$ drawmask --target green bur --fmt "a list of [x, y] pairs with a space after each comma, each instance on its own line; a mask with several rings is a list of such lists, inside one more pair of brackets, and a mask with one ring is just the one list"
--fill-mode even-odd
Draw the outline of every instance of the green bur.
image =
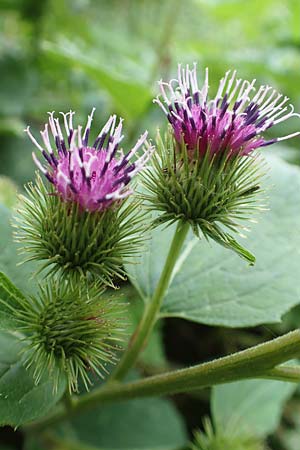
[[26, 188], [27, 196], [21, 196], [21, 203], [16, 218], [15, 231], [15, 238], [22, 245], [21, 250], [23, 254], [29, 255], [24, 262], [34, 260], [41, 261], [40, 271], [47, 269], [47, 275], [57, 274], [59, 277], [77, 282], [81, 279], [87, 277], [100, 280], [104, 284], [113, 286], [113, 280], [117, 278], [125, 279], [123, 265], [128, 258], [136, 253], [141, 240], [141, 219], [140, 208], [136, 201], [127, 200], [112, 206], [101, 212], [92, 212], [81, 210], [77, 203], [62, 201], [50, 184], [45, 185], [39, 176], [37, 176], [36, 184], [29, 184]]
[[178, 221], [190, 224], [195, 234], [199, 237], [203, 236], [207, 239], [212, 239], [223, 246], [234, 251], [252, 265], [255, 261], [255, 257], [249, 251], [242, 247], [228, 231], [238, 233], [246, 229], [242, 222], [253, 220], [253, 213], [261, 207], [257, 202], [257, 196], [261, 191], [260, 183], [263, 175], [261, 161], [257, 154], [252, 156], [230, 155], [230, 151], [220, 156], [216, 155], [211, 157], [209, 151], [204, 155], [199, 155], [197, 148], [194, 153], [187, 149], [184, 143], [179, 145], [174, 139], [170, 130], [163, 141], [159, 135], [157, 141], [157, 150], [152, 159], [152, 170], [144, 173], [143, 178], [146, 191], [142, 196], [148, 204], [149, 209], [161, 212], [152, 225], [156, 226], [164, 223], [171, 224]]
[[78, 391], [78, 381], [82, 381], [87, 390], [90, 384], [90, 375], [95, 374], [101, 377], [107, 372], [106, 365], [114, 363], [116, 359], [115, 354], [119, 349], [124, 336], [124, 327], [125, 305], [103, 296], [103, 292], [100, 288], [99, 283], [95, 283], [91, 286], [73, 284], [62, 281], [52, 280], [40, 286], [38, 294], [30, 297], [24, 296], [10, 281], [4, 274], [0, 272], [1, 300], [1, 326], [7, 329], [13, 329], [20, 333], [20, 338], [23, 342], [22, 353], [22, 359], [26, 368], [30, 368], [37, 385], [45, 375], [52, 379], [56, 391], [61, 377], [66, 377], [69, 391]]

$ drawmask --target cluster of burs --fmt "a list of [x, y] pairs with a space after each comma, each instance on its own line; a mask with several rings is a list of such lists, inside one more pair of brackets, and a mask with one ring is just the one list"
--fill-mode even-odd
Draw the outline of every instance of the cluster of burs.
[[52, 376], [55, 389], [61, 377], [66, 377], [70, 392], [79, 390], [81, 386], [89, 387], [91, 374], [104, 375], [116, 359], [126, 332], [126, 306], [110, 294], [107, 288], [114, 288], [126, 278], [125, 265], [142, 252], [145, 232], [151, 227], [183, 222], [200, 238], [210, 239], [235, 252], [252, 265], [255, 257], [238, 243], [234, 235], [243, 231], [246, 222], [252, 219], [254, 210], [262, 206], [258, 199], [261, 192], [261, 178], [265, 170], [258, 149], [295, 135], [268, 140], [263, 139], [263, 133], [272, 126], [292, 116], [285, 106], [287, 100], [267, 86], [259, 88], [253, 95], [254, 82], [238, 79], [235, 72], [227, 72], [220, 82], [216, 97], [208, 99], [208, 70], [202, 88], [198, 87], [196, 68], [178, 67], [178, 79], [170, 82], [159, 82], [160, 94], [154, 101], [165, 112], [167, 128], [164, 136], [158, 135], [155, 145], [143, 133], [134, 146], [125, 150], [121, 147], [123, 120], [111, 115], [97, 136], [91, 128], [94, 111], [89, 115], [85, 128], [73, 125], [74, 111], [55, 117], [53, 112], [41, 133], [41, 139], [36, 140], [29, 128], [25, 130], [36, 148], [33, 158], [39, 170], [35, 182], [26, 186], [26, 194], [21, 196], [15, 219], [15, 235], [26, 261], [36, 261], [38, 288], [35, 296], [19, 295], [13, 310], [20, 330], [26, 337], [25, 361], [28, 369], [32, 370], [37, 384], [43, 376]]

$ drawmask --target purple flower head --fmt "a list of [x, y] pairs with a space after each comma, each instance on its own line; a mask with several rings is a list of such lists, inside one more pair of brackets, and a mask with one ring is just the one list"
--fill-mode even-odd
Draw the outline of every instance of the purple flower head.
[[[43, 147], [39, 144], [30, 132], [29, 127], [25, 130], [31, 140], [39, 150], [45, 159], [46, 165], [42, 164], [33, 152], [32, 156], [36, 165], [46, 177], [55, 187], [57, 192], [64, 201], [78, 202], [82, 209], [90, 211], [101, 211], [108, 207], [111, 203], [125, 198], [133, 192], [128, 186], [131, 179], [144, 168], [153, 151], [153, 146], [147, 145], [142, 155], [133, 162], [130, 160], [145, 142], [147, 137], [147, 131], [143, 134], [132, 149], [125, 156], [119, 145], [123, 138], [122, 131], [122, 125], [123, 119], [119, 119], [118, 125], [116, 125], [116, 114], [110, 117], [98, 135], [93, 145], [89, 145], [89, 136], [95, 108], [93, 108], [83, 133], [81, 125], [73, 129], [73, 118], [74, 112], [62, 113], [64, 124], [64, 135], [60, 125], [59, 118], [54, 118], [54, 112], [49, 113], [49, 122], [41, 132]], [[49, 126], [53, 139], [54, 147], [49, 136]]]
[[200, 155], [205, 155], [208, 150], [212, 155], [228, 153], [230, 155], [248, 155], [255, 149], [297, 136], [299, 132], [266, 141], [262, 135], [266, 130], [279, 123], [299, 114], [294, 113], [293, 106], [287, 104], [289, 98], [283, 96], [270, 86], [261, 86], [255, 94], [255, 79], [251, 82], [236, 78], [236, 71], [228, 71], [220, 82], [216, 97], [211, 100], [208, 99], [208, 70], [206, 68], [204, 86], [199, 90], [195, 63], [194, 67], [191, 71], [187, 65], [185, 70], [178, 66], [178, 80], [174, 79], [167, 83], [161, 80], [159, 84], [161, 93], [155, 100], [164, 112], [173, 128], [176, 141], [180, 143], [184, 140], [188, 150], [199, 150]]

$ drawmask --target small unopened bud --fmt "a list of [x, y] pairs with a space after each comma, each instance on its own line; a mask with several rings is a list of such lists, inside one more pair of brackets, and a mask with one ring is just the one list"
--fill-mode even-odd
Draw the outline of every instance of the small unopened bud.
[[264, 446], [262, 441], [252, 434], [248, 433], [244, 430], [240, 430], [236, 427], [231, 426], [224, 430], [219, 427], [214, 428], [209, 419], [205, 419], [204, 422], [204, 431], [198, 431], [194, 433], [194, 440], [190, 447], [190, 450], [264, 450]]
[[119, 345], [122, 340], [123, 330], [124, 305], [102, 297], [97, 284], [87, 290], [87, 286], [81, 287], [74, 287], [66, 283], [51, 282], [44, 287], [40, 287], [39, 296], [24, 299], [18, 310], [17, 318], [20, 330], [26, 335], [25, 362], [26, 367], [32, 367], [34, 377], [37, 384], [45, 373], [54, 378], [54, 386], [58, 385], [59, 376], [65, 376], [68, 383], [69, 391], [77, 391], [80, 379], [88, 390], [90, 383], [90, 374], [96, 374], [102, 378], [107, 371], [106, 366], [116, 361], [115, 352], [119, 349]]

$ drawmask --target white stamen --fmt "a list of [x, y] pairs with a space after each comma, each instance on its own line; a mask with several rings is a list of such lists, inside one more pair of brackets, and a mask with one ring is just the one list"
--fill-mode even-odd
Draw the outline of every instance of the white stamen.
[[109, 130], [111, 126], [111, 125], [114, 117], [115, 116], [111, 115], [106, 123], [98, 135], [97, 138], [101, 138], [104, 134], [108, 133]]
[[199, 92], [197, 77], [197, 65], [195, 61], [194, 64], [193, 62], [194, 67], [190, 72], [190, 76], [192, 91], [194, 93]]
[[72, 135], [70, 143], [70, 147], [69, 149], [71, 152], [75, 150], [77, 148], [76, 143], [76, 138], [78, 131], [79, 130], [74, 130], [73, 134]]
[[165, 91], [164, 85], [168, 86], [170, 89], [170, 86], [162, 81], [161, 79], [158, 83], [159, 85], [160, 91], [161, 89], [161, 94], [166, 104], [169, 105], [171, 104], [170, 100], [169, 100], [167, 95]]
[[173, 111], [171, 113], [175, 118], [181, 122], [185, 122], [184, 121], [178, 114]]
[[[273, 107], [282, 96], [280, 93], [279, 95], [275, 89], [274, 89], [269, 97], [261, 106], [260, 104], [260, 110], [261, 112], [264, 110], [269, 108], [271, 103], [271, 108]], [[273, 100], [273, 98], [275, 94], [278, 94], [275, 100]]]
[[115, 126], [116, 122], [116, 115], [113, 115], [113, 119], [112, 120], [110, 134], [113, 135], [114, 133]]
[[[258, 102], [259, 99], [262, 94], [262, 91], [263, 93], [265, 92], [264, 89], [265, 91], [265, 86], [260, 86], [258, 91], [257, 91], [255, 95], [252, 99], [251, 101], [254, 103], [260, 104]], [[266, 94], [263, 94], [264, 95]]]
[[136, 166], [134, 170], [130, 172], [130, 177], [133, 177], [134, 175], [142, 170], [146, 169], [146, 163], [148, 162], [152, 155], [155, 149], [155, 147], [150, 145], [148, 147], [142, 156], [135, 162]]
[[245, 90], [243, 94], [242, 98], [238, 99], [242, 102], [236, 111], [237, 114], [242, 110], [245, 104], [246, 103], [250, 101], [250, 99], [248, 96], [251, 91], [252, 90], [254, 89], [254, 85], [256, 81], [256, 79], [254, 79], [248, 86]]
[[[114, 133], [115, 142], [118, 143], [120, 142], [122, 129], [122, 124], [124, 119], [122, 118], [120, 118], [119, 123]], [[123, 140], [123, 137], [122, 138]]]
[[50, 154], [53, 154], [53, 150], [51, 146], [48, 131], [48, 124], [45, 124], [45, 128], [44, 131], [40, 131], [40, 133], [41, 135], [46, 148]]
[[121, 199], [128, 195], [123, 195], [126, 193], [121, 194], [121, 192], [125, 185], [123, 184], [125, 183], [121, 183], [121, 184], [117, 190], [111, 193], [105, 195], [105, 199], [107, 200], [114, 199]]
[[296, 132], [292, 134], [286, 136], [280, 137], [275, 140], [280, 141], [281, 141], [289, 139], [300, 135], [300, 131], [298, 132]]
[[230, 96], [228, 98], [227, 102], [230, 104], [235, 95], [238, 88], [242, 80], [241, 79], [237, 79], [236, 82], [235, 86], [232, 91]]
[[[291, 107], [291, 111], [283, 116], [276, 120], [274, 120], [275, 115], [274, 117], [273, 115], [274, 124], [277, 124], [281, 122], [286, 120], [291, 117], [296, 117], [300, 118], [300, 114], [296, 113], [294, 113], [294, 109], [293, 105], [288, 105]], [[284, 111], [282, 110], [279, 115], [279, 116]], [[278, 116], [278, 115], [276, 116], [277, 118]], [[285, 109], [287, 109], [286, 107]]]
[[227, 94], [227, 97], [230, 91], [236, 75], [236, 70], [234, 70], [231, 78], [228, 83], [227, 88], [225, 94]]
[[68, 114], [69, 116], [69, 127], [70, 131], [73, 131], [73, 116], [75, 113], [74, 111], [70, 110]]
[[51, 111], [53, 112], [48, 112], [49, 116], [50, 116], [49, 118], [49, 122], [52, 134], [55, 139], [58, 135], [55, 124], [54, 119], [54, 115], [55, 111]]
[[209, 87], [208, 80], [209, 75], [208, 72], [208, 68], [206, 68], [205, 71], [205, 79], [203, 87], [201, 90], [202, 100], [202, 106], [204, 106], [205, 101], [206, 103], [208, 92]]
[[226, 72], [224, 77], [220, 80], [219, 86], [215, 100], [217, 101], [222, 98], [224, 88], [227, 81], [227, 79], [230, 73], [230, 70]]
[[34, 162], [40, 171], [44, 174], [48, 173], [47, 172], [47, 169], [42, 165], [36, 156], [34, 152], [32, 152], [32, 157]]
[[63, 115], [64, 121], [65, 130], [68, 137], [69, 137], [70, 133], [69, 126], [67, 118], [69, 114], [70, 113], [66, 113], [60, 112], [61, 115]]
[[58, 182], [63, 181], [67, 184], [68, 187], [71, 183], [71, 180], [60, 170], [58, 170], [57, 175], [57, 180]]
[[91, 174], [92, 163], [93, 164], [96, 160], [97, 162], [97, 157], [94, 155], [92, 155], [88, 161], [83, 164], [83, 165], [85, 169], [86, 177], [90, 178]]
[[245, 90], [247, 89], [250, 84], [248, 80], [244, 80], [241, 87], [239, 92], [237, 96], [237, 100], [235, 101], [239, 101], [243, 98]]
[[88, 118], [86, 126], [83, 137], [83, 140], [85, 140], [88, 130], [91, 128], [91, 125], [93, 118], [94, 113], [96, 109], [94, 106], [93, 108], [90, 115], [88, 115]]
[[78, 147], [79, 149], [83, 147], [82, 140], [82, 126], [79, 125], [78, 128]]
[[56, 128], [58, 132], [58, 134], [60, 141], [63, 141], [64, 140], [62, 132], [60, 127], [59, 120], [60, 119], [56, 118], [54, 119], [56, 126]]
[[[276, 104], [278, 100], [283, 96], [281, 95], [277, 97], [276, 102], [274, 99], [274, 102], [262, 111], [260, 115], [264, 115], [268, 114], [269, 117], [273, 117], [274, 114], [284, 106], [289, 99], [289, 97], [284, 97], [284, 98], [277, 106]], [[269, 114], [267, 113], [272, 112]]]
[[[136, 152], [144, 143], [147, 138], [148, 134], [148, 131], [144, 131], [146, 132], [140, 136], [140, 137], [133, 148], [131, 149], [126, 158], [128, 162], [131, 158]], [[121, 160], [120, 162], [122, 162]]]
[[159, 99], [158, 97], [154, 99], [153, 98], [153, 103], [157, 103], [163, 111], [165, 114], [166, 115], [170, 114], [169, 113], [166, 109], [162, 103]]
[[30, 127], [29, 126], [23, 131], [25, 131], [35, 146], [42, 152], [44, 151], [43, 147], [41, 147], [41, 146], [34, 137], [30, 131]]

